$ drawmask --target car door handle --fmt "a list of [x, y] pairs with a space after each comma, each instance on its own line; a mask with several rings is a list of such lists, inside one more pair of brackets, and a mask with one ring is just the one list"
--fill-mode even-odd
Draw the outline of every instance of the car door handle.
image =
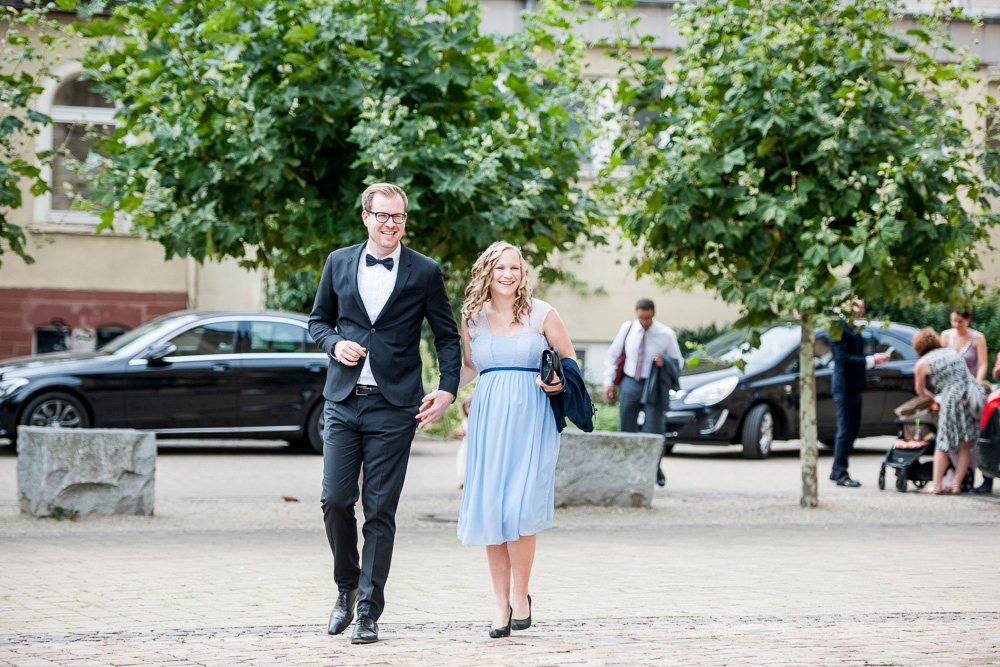
[[877, 383], [881, 382], [881, 377], [879, 376], [869, 376], [868, 378], [868, 382], [873, 383]]
[[218, 372], [221, 372], [229, 370], [230, 366], [228, 363], [221, 362], [217, 362], [210, 366], [211, 370]]
[[326, 366], [318, 364], [312, 364], [307, 367], [311, 372], [318, 373], [326, 370]]

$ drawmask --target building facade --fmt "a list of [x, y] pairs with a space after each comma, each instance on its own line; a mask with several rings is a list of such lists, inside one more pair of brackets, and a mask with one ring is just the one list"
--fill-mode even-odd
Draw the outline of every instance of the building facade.
[[[38, 197], [24, 191], [24, 206], [13, 214], [13, 221], [28, 230], [28, 247], [36, 262], [30, 266], [8, 255], [0, 268], [0, 358], [64, 349], [89, 349], [160, 314], [180, 309], [255, 309], [265, 306], [265, 274], [242, 269], [233, 261], [198, 263], [189, 258], [164, 259], [163, 247], [132, 233], [125, 222], [96, 235], [96, 217], [70, 208], [73, 194], [86, 194], [86, 183], [57, 160], [45, 173], [55, 192]], [[677, 329], [729, 323], [738, 318], [738, 310], [699, 288], [688, 290], [667, 288], [648, 278], [636, 279], [628, 261], [633, 249], [625, 243], [612, 242], [609, 247], [588, 249], [557, 260], [562, 268], [582, 279], [583, 285], [550, 285], [540, 293], [559, 310], [580, 353], [588, 380], [599, 381], [604, 355], [621, 322], [634, 316], [634, 303], [642, 296], [655, 301], [658, 319]], [[67, 49], [36, 105], [55, 121], [37, 140], [39, 147], [64, 146], [83, 163], [93, 142], [84, 137], [84, 125], [107, 132], [114, 126], [114, 107], [80, 80], [79, 47]], [[953, 27], [953, 41], [968, 44], [982, 59], [982, 86], [972, 94], [998, 96], [996, 79], [1000, 77], [1000, 4], [966, 0], [966, 9], [983, 14], [984, 24], [976, 42], [969, 39], [970, 24]], [[668, 53], [680, 43], [680, 36], [671, 24], [674, 2], [640, 1], [634, 11], [642, 14], [641, 31], [655, 35], [654, 47]], [[520, 30], [520, 11], [533, 9], [533, 0], [482, 0], [483, 25], [501, 33]], [[618, 65], [594, 48], [589, 57], [589, 75], [595, 79], [614, 79]], [[992, 254], [977, 281], [1000, 286], [1000, 259]], [[596, 21], [589, 26], [591, 38], [599, 38], [607, 27]], [[919, 3], [911, 3], [914, 12], [926, 9]], [[358, 242], [365, 236], [359, 220]]]

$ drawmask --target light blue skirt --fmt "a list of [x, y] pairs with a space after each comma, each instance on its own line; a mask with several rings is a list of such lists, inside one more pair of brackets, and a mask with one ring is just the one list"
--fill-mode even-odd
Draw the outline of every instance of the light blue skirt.
[[559, 435], [548, 398], [535, 383], [537, 372], [499, 370], [483, 372], [475, 389], [468, 422], [468, 446], [462, 503], [458, 526], [458, 538], [467, 546], [497, 545], [535, 534], [552, 526], [554, 505], [554, 476], [559, 447]]

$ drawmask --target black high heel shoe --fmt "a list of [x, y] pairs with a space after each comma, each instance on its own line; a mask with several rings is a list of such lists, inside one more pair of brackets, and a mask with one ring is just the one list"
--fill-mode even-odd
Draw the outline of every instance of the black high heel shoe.
[[511, 619], [511, 630], [523, 630], [529, 628], [531, 625], [531, 599], [530, 594], [527, 597], [529, 608], [529, 614], [527, 619]]
[[490, 628], [489, 635], [492, 638], [497, 638], [508, 637], [510, 636], [512, 621], [512, 608], [511, 608], [507, 625], [500, 628]]

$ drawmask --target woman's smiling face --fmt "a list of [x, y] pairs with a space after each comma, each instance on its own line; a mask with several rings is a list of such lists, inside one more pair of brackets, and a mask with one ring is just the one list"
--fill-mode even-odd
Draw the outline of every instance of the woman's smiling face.
[[520, 254], [512, 248], [506, 248], [501, 254], [493, 269], [492, 278], [490, 287], [492, 295], [503, 296], [511, 296], [515, 294], [522, 279], [522, 270]]

